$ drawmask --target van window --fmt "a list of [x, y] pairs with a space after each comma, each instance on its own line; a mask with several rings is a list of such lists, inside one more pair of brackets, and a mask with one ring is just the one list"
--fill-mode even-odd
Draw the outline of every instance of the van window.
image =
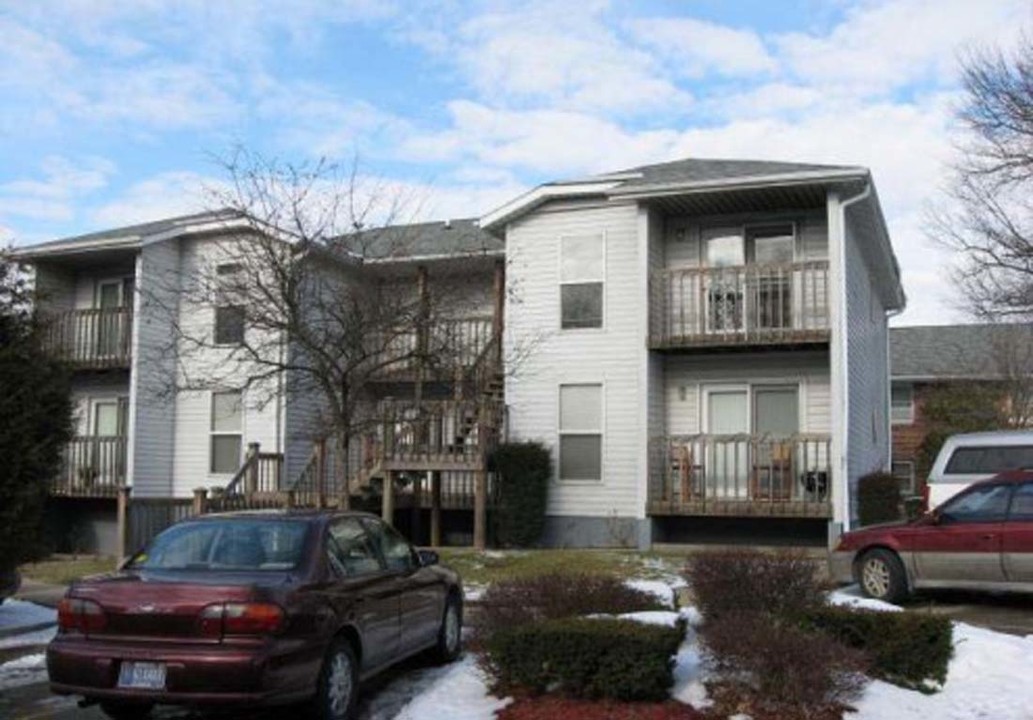
[[989, 446], [956, 448], [949, 460], [944, 471], [944, 475], [973, 475], [994, 474], [1010, 470], [1033, 468], [1033, 446]]

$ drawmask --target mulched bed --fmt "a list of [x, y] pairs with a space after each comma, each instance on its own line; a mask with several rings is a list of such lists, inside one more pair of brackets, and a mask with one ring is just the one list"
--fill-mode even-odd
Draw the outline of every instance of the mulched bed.
[[564, 720], [702, 720], [705, 716], [690, 706], [674, 701], [667, 701], [660, 703], [625, 703], [603, 700], [599, 701], [579, 700], [547, 695], [519, 698], [497, 714], [498, 720], [555, 720], [560, 717]]

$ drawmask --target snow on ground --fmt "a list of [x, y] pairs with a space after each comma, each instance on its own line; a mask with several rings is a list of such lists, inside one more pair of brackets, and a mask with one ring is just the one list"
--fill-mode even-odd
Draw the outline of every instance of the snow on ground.
[[488, 720], [494, 717], [495, 712], [503, 708], [511, 702], [510, 698], [499, 699], [489, 694], [487, 679], [472, 655], [468, 654], [458, 662], [448, 667], [428, 685], [427, 689], [418, 695], [395, 716], [395, 720]]
[[0, 664], [0, 691], [19, 686], [38, 683], [46, 681], [45, 655], [41, 652], [22, 657]]
[[1018, 637], [979, 628], [963, 623], [954, 623], [955, 656], [951, 662], [946, 683], [940, 692], [930, 695], [903, 689], [881, 681], [873, 681], [856, 706], [857, 712], [844, 716], [848, 720], [882, 720], [886, 718], [897, 720], [973, 720], [985, 718], [995, 720], [1030, 720], [1033, 716], [1033, 683], [1029, 682], [1030, 670], [1033, 666], [1033, 636]]
[[56, 611], [36, 604], [14, 599], [10, 599], [0, 605], [0, 631], [12, 627], [37, 625], [48, 622], [56, 622]]
[[632, 579], [625, 582], [628, 587], [654, 596], [666, 607], [675, 607], [675, 591], [669, 583], [657, 580], [652, 580]]
[[629, 613], [621, 614], [616, 617], [622, 620], [629, 620], [650, 625], [659, 625], [671, 627], [675, 626], [680, 617], [679, 613], [671, 611], [641, 611]]
[[830, 602], [835, 605], [848, 606], [850, 607], [883, 611], [899, 612], [903, 610], [901, 607], [875, 599], [864, 597], [861, 593], [859, 586], [855, 584], [832, 592], [829, 596]]
[[7, 637], [0, 638], [0, 649], [7, 649], [47, 644], [53, 638], [56, 632], [56, 627], [53, 626], [48, 628], [21, 634], [12, 635]]

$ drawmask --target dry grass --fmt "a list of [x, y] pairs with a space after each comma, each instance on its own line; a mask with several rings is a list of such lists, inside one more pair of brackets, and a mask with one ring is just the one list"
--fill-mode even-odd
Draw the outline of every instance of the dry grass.
[[83, 577], [113, 571], [116, 567], [116, 562], [114, 558], [101, 556], [81, 556], [53, 556], [45, 561], [25, 564], [19, 568], [24, 578], [55, 585], [66, 585]]

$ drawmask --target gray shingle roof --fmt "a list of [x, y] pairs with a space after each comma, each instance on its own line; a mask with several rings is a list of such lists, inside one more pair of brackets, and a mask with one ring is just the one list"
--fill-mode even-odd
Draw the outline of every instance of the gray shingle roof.
[[387, 259], [486, 253], [501, 253], [505, 242], [480, 228], [475, 218], [453, 220], [389, 226], [366, 231], [356, 236], [348, 236], [342, 239], [350, 251], [360, 253], [367, 259], [383, 260]]
[[621, 187], [687, 182], [699, 182], [728, 180], [758, 176], [766, 176], [799, 173], [854, 171], [861, 173], [867, 172], [864, 168], [853, 166], [812, 164], [772, 161], [690, 158], [665, 163], [641, 166], [609, 174], [640, 173], [643, 177], [626, 180]]
[[54, 240], [25, 247], [24, 250], [45, 250], [50, 247], [72, 243], [87, 243], [95, 241], [139, 238], [158, 234], [200, 221], [212, 220], [231, 215], [230, 211], [222, 210], [185, 215], [94, 232]]
[[1001, 376], [1001, 365], [995, 348], [1004, 343], [1033, 343], [1033, 325], [952, 325], [948, 326], [920, 326], [892, 328], [890, 332], [891, 350], [891, 375], [896, 378], [975, 378], [992, 378]]

